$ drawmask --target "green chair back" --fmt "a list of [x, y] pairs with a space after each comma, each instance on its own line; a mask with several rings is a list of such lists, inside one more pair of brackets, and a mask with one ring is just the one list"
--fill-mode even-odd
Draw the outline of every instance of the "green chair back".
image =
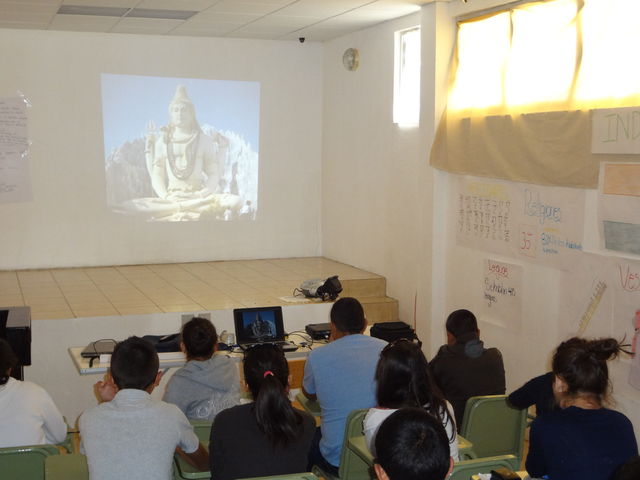
[[238, 480], [319, 480], [317, 476], [309, 472], [304, 473], [290, 474], [283, 475], [279, 475], [260, 477], [255, 477], [240, 479]]
[[317, 400], [312, 400], [307, 397], [300, 391], [295, 398], [298, 403], [309, 413], [315, 417], [321, 417], [321, 411], [319, 403]]
[[44, 465], [46, 456], [59, 455], [60, 452], [58, 448], [52, 445], [37, 445], [35, 446], [27, 446], [0, 448], [0, 478], [10, 480], [42, 480], [44, 477]]
[[502, 455], [514, 455], [518, 460], [519, 465], [523, 453], [524, 435], [527, 423], [527, 411], [514, 408], [508, 404], [506, 395], [496, 395], [492, 396], [479, 396], [469, 398], [466, 405], [460, 434], [474, 444], [472, 452], [466, 453], [464, 458], [475, 458], [490, 457]]
[[86, 456], [81, 454], [68, 454], [64, 455], [56, 455], [45, 458], [45, 471], [44, 480], [89, 480], [89, 474]]
[[513, 470], [517, 470], [517, 465], [515, 465], [520, 463], [514, 455], [505, 455], [501, 456], [496, 456], [466, 460], [461, 461], [454, 464], [453, 470], [449, 480], [469, 480], [474, 475], [481, 473], [488, 473], [497, 468], [504, 467]]
[[[197, 479], [210, 479], [211, 475], [210, 471], [202, 471], [198, 470], [177, 454], [174, 457], [174, 480]], [[190, 420], [195, 433], [204, 447], [208, 450], [212, 422], [204, 420]]]
[[314, 465], [313, 473], [328, 480], [370, 480], [376, 478], [372, 468], [372, 461], [355, 448], [352, 440], [363, 436], [363, 421], [368, 409], [358, 409], [349, 413], [346, 421], [344, 442], [342, 450], [338, 478]]

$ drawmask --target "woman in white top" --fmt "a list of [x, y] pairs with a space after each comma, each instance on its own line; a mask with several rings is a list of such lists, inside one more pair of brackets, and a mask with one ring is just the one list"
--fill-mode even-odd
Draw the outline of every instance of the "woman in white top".
[[366, 442], [371, 452], [375, 457], [375, 437], [382, 422], [389, 416], [398, 409], [406, 407], [421, 407], [441, 422], [447, 433], [449, 441], [450, 455], [455, 461], [459, 460], [455, 420], [451, 413], [453, 410], [450, 404], [444, 399], [432, 380], [427, 361], [419, 345], [411, 341], [403, 339], [389, 344], [382, 350], [375, 374], [377, 385], [376, 393], [378, 406], [369, 409], [363, 422], [363, 426]]
[[51, 398], [43, 388], [31, 382], [25, 381], [19, 381], [9, 376], [11, 371], [17, 363], [17, 359], [8, 342], [0, 338], [0, 448], [9, 447], [58, 443], [64, 441], [67, 433], [67, 427], [61, 414]]

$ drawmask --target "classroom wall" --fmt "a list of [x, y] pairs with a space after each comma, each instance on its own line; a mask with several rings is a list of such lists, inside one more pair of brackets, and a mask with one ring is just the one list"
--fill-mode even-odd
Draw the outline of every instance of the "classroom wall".
[[[415, 14], [327, 42], [324, 46], [324, 86], [322, 192], [323, 255], [385, 276], [387, 280], [387, 294], [400, 300], [400, 319], [412, 324], [414, 320], [414, 304], [417, 309], [418, 330], [425, 329], [428, 321], [431, 244], [432, 173], [426, 162], [426, 145], [432, 134], [433, 122], [428, 119], [421, 127], [402, 128], [392, 123], [394, 44], [394, 31], [421, 24], [421, 14]], [[342, 52], [351, 47], [359, 49], [361, 66], [355, 71], [347, 71], [342, 64]]]
[[[3, 233], [0, 242], [0, 269], [176, 262], [206, 260], [308, 256], [320, 255], [320, 210], [322, 87], [322, 45], [318, 43], [231, 39], [197, 38], [0, 29], [0, 55], [4, 63], [0, 80], [0, 96], [8, 97], [23, 93], [33, 106], [28, 109], [29, 138], [32, 143], [28, 160], [33, 190], [32, 202], [0, 204], [0, 223]], [[259, 201], [258, 218], [252, 222], [191, 222], [151, 223], [112, 213], [106, 207], [100, 80], [101, 73], [254, 81], [261, 83]], [[157, 98], [165, 106], [171, 99]]]

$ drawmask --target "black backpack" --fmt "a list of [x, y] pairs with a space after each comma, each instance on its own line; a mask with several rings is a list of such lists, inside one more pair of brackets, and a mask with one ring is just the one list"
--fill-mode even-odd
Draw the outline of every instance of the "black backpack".
[[388, 342], [392, 342], [399, 339], [405, 339], [417, 342], [421, 346], [422, 342], [419, 340], [411, 326], [401, 321], [394, 322], [388, 322], [376, 323], [371, 327], [370, 336], [382, 339]]

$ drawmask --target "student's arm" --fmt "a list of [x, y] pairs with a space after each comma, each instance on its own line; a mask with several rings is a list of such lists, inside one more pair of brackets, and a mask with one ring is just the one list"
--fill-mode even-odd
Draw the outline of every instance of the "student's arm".
[[180, 447], [176, 447], [176, 453], [196, 468], [201, 471], [209, 471], [209, 455], [207, 451], [201, 443], [199, 443], [197, 450], [191, 453], [185, 453]]
[[44, 397], [42, 404], [43, 427], [45, 432], [45, 438], [48, 443], [60, 443], [65, 440], [67, 433], [67, 426], [62, 415], [51, 398], [46, 391], [43, 390]]
[[543, 445], [541, 437], [540, 439], [539, 422], [538, 418], [532, 425], [530, 431], [530, 444], [528, 453], [525, 464], [527, 473], [532, 477], [541, 477], [547, 473], [547, 468], [542, 447]]
[[317, 397], [315, 389], [315, 382], [313, 372], [312, 363], [310, 357], [305, 364], [302, 388], [302, 392], [305, 396], [311, 400], [317, 400]]

